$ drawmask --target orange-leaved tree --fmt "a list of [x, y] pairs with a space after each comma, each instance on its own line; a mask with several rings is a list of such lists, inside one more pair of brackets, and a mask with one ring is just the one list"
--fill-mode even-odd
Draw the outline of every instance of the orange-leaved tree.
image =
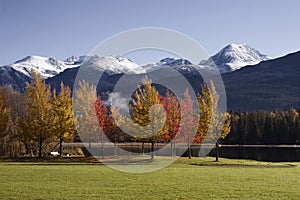
[[195, 136], [197, 132], [198, 122], [198, 116], [194, 106], [194, 102], [191, 97], [187, 88], [184, 93], [184, 97], [180, 102], [181, 120], [179, 130], [179, 138], [177, 138], [186, 144], [187, 144], [188, 150], [188, 156], [190, 159], [192, 155], [191, 150], [191, 145]]
[[166, 125], [165, 132], [163, 133], [161, 138], [166, 142], [170, 142], [171, 144], [171, 155], [174, 156], [175, 152], [174, 153], [175, 147], [175, 137], [179, 130], [180, 120], [181, 117], [180, 108], [177, 98], [168, 91], [166, 92], [166, 96], [161, 100], [166, 112]]

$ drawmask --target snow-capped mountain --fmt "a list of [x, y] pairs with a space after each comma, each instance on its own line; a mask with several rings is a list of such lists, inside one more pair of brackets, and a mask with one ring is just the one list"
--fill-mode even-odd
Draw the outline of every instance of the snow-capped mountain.
[[167, 57], [160, 60], [160, 61], [154, 64], [149, 64], [142, 66], [142, 67], [146, 69], [147, 72], [149, 72], [157, 70], [157, 69], [167, 67], [177, 71], [181, 73], [191, 73], [196, 72], [200, 69], [204, 70], [213, 70], [214, 68], [210, 66], [200, 64], [196, 65], [192, 63], [188, 60], [180, 58], [173, 58]]
[[45, 79], [50, 78], [62, 72], [66, 69], [71, 68], [78, 67], [83, 64], [90, 66], [98, 70], [105, 71], [112, 74], [118, 74], [122, 73], [131, 74], [135, 74], [146, 73], [146, 69], [133, 62], [126, 58], [118, 56], [108, 56], [104, 57], [92, 56], [83, 56], [75, 57], [77, 56], [72, 56], [62, 61], [53, 57], [31, 56], [26, 57], [17, 61], [9, 66], [15, 70], [24, 74], [29, 77], [31, 77], [31, 69], [41, 74], [42, 78]]
[[88, 56], [72, 56], [64, 60], [64, 63], [67, 65], [78, 65], [78, 66], [82, 64], [85, 60], [89, 58]]
[[179, 67], [180, 68], [184, 66], [191, 65], [193, 64], [189, 61], [184, 59], [179, 59], [167, 57], [162, 59], [158, 62], [153, 64], [147, 64], [143, 66], [142, 66], [146, 71], [147, 72], [155, 71], [156, 70], [163, 67], [169, 67], [175, 69]]
[[32, 69], [41, 74], [44, 79], [50, 78], [57, 75], [66, 69], [71, 68], [78, 67], [83, 64], [111, 74], [140, 74], [156, 70], [162, 67], [169, 67], [181, 72], [191, 72], [196, 67], [203, 69], [211, 69], [210, 67], [214, 64], [217, 66], [221, 73], [231, 72], [241, 68], [247, 65], [253, 65], [265, 60], [269, 60], [269, 57], [261, 53], [257, 50], [245, 44], [240, 45], [230, 44], [214, 55], [207, 60], [201, 61], [199, 65], [193, 65], [190, 61], [183, 59], [170, 58], [168, 57], [163, 59], [156, 63], [143, 66], [141, 66], [124, 57], [111, 55], [111, 56], [102, 57], [94, 56], [72, 56], [62, 61], [53, 57], [29, 56], [17, 61], [9, 66], [17, 71], [22, 73], [31, 78], [31, 71]]
[[139, 74], [146, 73], [146, 69], [135, 63], [124, 57], [111, 55], [111, 56], [100, 57], [98, 56], [92, 56], [83, 63], [82, 66], [84, 66], [91, 67], [100, 71], [105, 71], [110, 74]]
[[157, 64], [161, 66], [168, 66], [170, 67], [182, 65], [191, 65], [193, 64], [189, 61], [185, 59], [178, 59], [172, 58], [166, 57], [168, 58], [165, 58], [159, 61]]
[[53, 57], [32, 56], [28, 56], [24, 58], [15, 62], [14, 64], [10, 65], [10, 67], [11, 67], [17, 71], [21, 72], [26, 75], [30, 77], [31, 77], [31, 70], [33, 70], [41, 74], [41, 75], [44, 79], [52, 77], [58, 74], [68, 68], [75, 67], [77, 66], [75, 65], [67, 65], [63, 62]]
[[212, 65], [213, 62], [218, 68], [221, 73], [224, 73], [234, 71], [248, 65], [254, 65], [259, 63], [263, 61], [271, 59], [268, 56], [261, 53], [257, 50], [253, 48], [246, 44], [241, 44], [239, 45], [235, 44], [231, 44], [229, 45], [228, 45], [222, 49], [217, 53], [209, 58], [209, 59], [205, 61], [201, 61], [200, 64], [207, 65]]

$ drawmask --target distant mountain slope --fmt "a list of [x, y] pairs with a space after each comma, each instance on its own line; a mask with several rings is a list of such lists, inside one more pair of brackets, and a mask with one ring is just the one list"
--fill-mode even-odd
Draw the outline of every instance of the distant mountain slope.
[[4, 67], [0, 67], [0, 85], [4, 86], [7, 85], [11, 86], [14, 90], [22, 92], [24, 91], [26, 87], [26, 83], [28, 83], [32, 80], [31, 77], [27, 76], [24, 74], [16, 70], [9, 66], [2, 66]]
[[295, 53], [289, 54], [283, 57], [272, 60], [265, 61], [253, 66], [248, 66], [234, 72], [228, 73], [222, 75], [226, 89], [228, 102], [228, 108], [237, 111], [267, 110], [272, 110], [277, 108], [286, 109], [290, 108], [292, 106], [298, 108], [300, 107], [300, 51]]
[[205, 65], [211, 65], [211, 63], [213, 63], [217, 66], [221, 73], [225, 73], [229, 72], [234, 71], [248, 65], [253, 65], [257, 64], [262, 61], [270, 59], [269, 57], [261, 53], [257, 50], [253, 48], [246, 44], [239, 44], [241, 45], [234, 44], [230, 44], [225, 47], [217, 53], [209, 58], [207, 61], [201, 61], [200, 64]]
[[[226, 91], [228, 107], [229, 110], [238, 111], [269, 110], [273, 110], [277, 108], [286, 109], [290, 108], [292, 106], [298, 108], [300, 107], [300, 51], [283, 57], [272, 60], [264, 61], [256, 65], [248, 66], [234, 72], [222, 74], [223, 79]], [[59, 85], [61, 81], [72, 88], [78, 69], [77, 67], [72, 69], [69, 69], [54, 77], [46, 80], [53, 88], [59, 89]], [[174, 66], [173, 67], [188, 79], [193, 88], [198, 91], [200, 90], [201, 76], [194, 70], [188, 70], [192, 69], [192, 65], [186, 65], [185, 67], [181, 66], [179, 69]], [[112, 91], [114, 85], [123, 74], [112, 74], [106, 73], [102, 80], [102, 85], [98, 85], [98, 91], [104, 92], [107, 91]], [[132, 76], [136, 76], [143, 77], [143, 74], [132, 74]], [[169, 80], [175, 80], [177, 77], [170, 77]], [[95, 67], [94, 70], [98, 70]]]

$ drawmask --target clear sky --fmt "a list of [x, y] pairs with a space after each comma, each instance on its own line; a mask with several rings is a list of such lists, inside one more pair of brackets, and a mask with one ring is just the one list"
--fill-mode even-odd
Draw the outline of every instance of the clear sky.
[[[173, 29], [186, 34], [194, 39], [206, 49], [209, 54], [213, 54], [229, 43], [246, 43], [272, 57], [280, 56], [300, 49], [300, 1], [294, 0], [277, 1], [267, 0], [202, 0], [113, 0], [47, 0], [43, 1], [37, 0], [0, 0], [0, 65], [8, 64], [28, 55], [52, 56], [63, 59], [72, 55], [83, 55], [88, 53], [99, 43], [111, 36], [125, 30], [142, 27], [161, 27]], [[150, 62], [154, 59], [146, 56], [138, 62]]]

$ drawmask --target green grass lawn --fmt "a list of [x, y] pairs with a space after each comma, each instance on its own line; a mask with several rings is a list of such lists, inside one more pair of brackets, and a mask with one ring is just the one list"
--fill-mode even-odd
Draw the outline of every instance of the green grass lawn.
[[290, 163], [294, 166], [291, 166], [287, 163], [267, 163], [254, 161], [222, 159], [216, 165], [212, 158], [197, 158], [190, 160], [181, 157], [180, 159], [168, 167], [158, 171], [144, 174], [133, 174], [116, 171], [104, 165], [93, 163], [81, 163], [35, 162], [0, 162], [0, 199], [234, 199], [300, 199], [300, 163]]

